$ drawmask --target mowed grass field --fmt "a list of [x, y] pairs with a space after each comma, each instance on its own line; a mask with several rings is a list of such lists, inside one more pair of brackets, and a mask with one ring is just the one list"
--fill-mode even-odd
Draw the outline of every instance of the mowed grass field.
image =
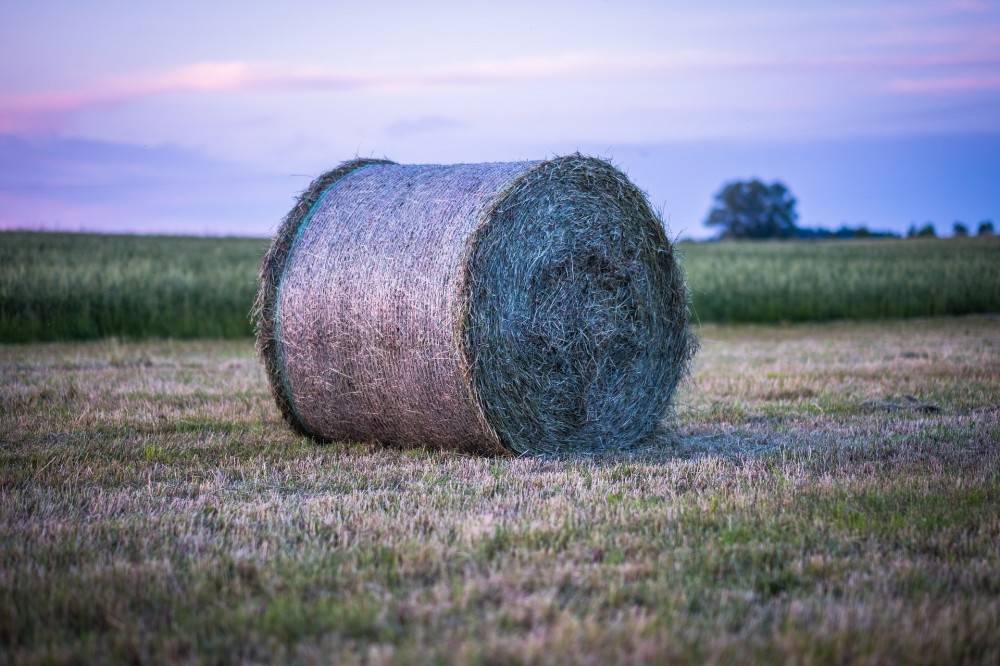
[[249, 340], [101, 342], [0, 345], [0, 658], [2, 663], [711, 663], [999, 663], [1000, 644], [1000, 321], [990, 315], [966, 317], [824, 324], [705, 326], [694, 376], [682, 391], [672, 433], [633, 453], [613, 456], [528, 459], [474, 457], [424, 450], [394, 451], [363, 443], [318, 444], [294, 436], [280, 421]]
[[[35, 233], [0, 233], [0, 342], [26, 342], [109, 337], [238, 338], [252, 334], [248, 315], [256, 290], [256, 272], [268, 241], [259, 239], [149, 237]], [[744, 243], [679, 243], [698, 322], [777, 322], [941, 316], [1000, 311], [1000, 237], [959, 239]]]

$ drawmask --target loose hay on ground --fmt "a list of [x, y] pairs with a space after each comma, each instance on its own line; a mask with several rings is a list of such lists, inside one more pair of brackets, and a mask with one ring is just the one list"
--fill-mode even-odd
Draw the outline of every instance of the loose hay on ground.
[[391, 445], [452, 448], [474, 452], [554, 453], [628, 448], [650, 436], [668, 412], [677, 383], [687, 372], [696, 344], [690, 331], [684, 278], [662, 224], [641, 191], [606, 161], [575, 155], [544, 161], [458, 165], [401, 165], [382, 160], [354, 160], [316, 179], [289, 213], [262, 264], [260, 289], [255, 307], [258, 346], [279, 408], [293, 429], [320, 439], [377, 440]]

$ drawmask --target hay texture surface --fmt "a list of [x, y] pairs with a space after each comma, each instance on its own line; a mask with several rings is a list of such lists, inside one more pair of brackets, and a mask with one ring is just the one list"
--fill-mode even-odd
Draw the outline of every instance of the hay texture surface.
[[543, 161], [460, 165], [401, 165], [384, 161], [354, 160], [317, 179], [289, 213], [263, 262], [256, 306], [257, 342], [277, 402], [288, 423], [299, 432], [326, 440], [377, 440], [390, 445], [440, 447], [476, 452], [554, 453], [628, 448], [650, 436], [669, 410], [672, 396], [694, 353], [683, 277], [662, 225], [642, 193], [623, 174], [602, 160], [575, 155]]

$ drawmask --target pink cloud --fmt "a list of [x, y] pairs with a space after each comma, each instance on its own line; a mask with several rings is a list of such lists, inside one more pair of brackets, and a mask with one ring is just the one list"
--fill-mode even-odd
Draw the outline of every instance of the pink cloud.
[[981, 0], [952, 0], [951, 5], [957, 9], [969, 11], [988, 11], [993, 9], [993, 5], [989, 2]]
[[178, 92], [220, 92], [266, 90], [402, 90], [449, 86], [464, 86], [530, 78], [545, 78], [590, 73], [601, 67], [603, 61], [587, 56], [558, 56], [553, 58], [524, 59], [505, 62], [486, 62], [465, 66], [413, 71], [364, 71], [334, 70], [316, 67], [281, 67], [243, 62], [218, 62], [200, 63], [138, 76], [116, 76], [85, 89], [12, 94], [0, 97], [0, 132], [35, 131], [60, 128], [76, 113], [89, 109], [122, 104], [149, 97]]
[[[625, 58], [586, 54], [563, 54], [555, 56], [479, 62], [463, 65], [417, 70], [345, 70], [316, 67], [287, 67], [245, 62], [212, 62], [193, 64], [164, 71], [130, 76], [114, 76], [85, 89], [16, 94], [0, 96], [0, 132], [41, 131], [63, 128], [79, 112], [177, 92], [216, 92], [294, 90], [374, 90], [394, 92], [446, 87], [460, 87], [563, 78], [603, 77], [648, 71], [662, 67], [667, 63], [661, 58], [630, 57]], [[690, 66], [694, 60], [689, 57], [675, 58], [677, 66]]]
[[[607, 55], [571, 53], [411, 70], [353, 70], [303, 66], [279, 66], [238, 61], [198, 63], [141, 75], [115, 76], [84, 89], [0, 95], [0, 133], [39, 132], [65, 129], [80, 112], [178, 92], [216, 93], [242, 91], [315, 90], [337, 91], [364, 90], [403, 92], [448, 87], [467, 87], [524, 82], [571, 79], [607, 79], [711, 71], [721, 72], [754, 70], [795, 71], [865, 69], [900, 69], [1000, 65], [1000, 55], [993, 52], [922, 56], [854, 56], [793, 59], [765, 56], [689, 52], [666, 54]], [[902, 80], [893, 85], [893, 90], [920, 91], [932, 84]], [[982, 85], [956, 83], [967, 79], [950, 79], [953, 89], [983, 89]]]
[[208, 92], [244, 89], [253, 82], [253, 68], [245, 63], [204, 63], [181, 67], [161, 73], [139, 77], [113, 77], [93, 87], [87, 89], [16, 94], [0, 98], [0, 132], [31, 131], [59, 128], [76, 113], [87, 109], [122, 104], [130, 101], [160, 94], [185, 91], [201, 91]]
[[948, 93], [968, 91], [985, 91], [1000, 90], [1000, 76], [984, 76], [980, 77], [959, 77], [932, 79], [908, 80], [895, 80], [890, 85], [890, 90], [894, 92], [911, 93]]

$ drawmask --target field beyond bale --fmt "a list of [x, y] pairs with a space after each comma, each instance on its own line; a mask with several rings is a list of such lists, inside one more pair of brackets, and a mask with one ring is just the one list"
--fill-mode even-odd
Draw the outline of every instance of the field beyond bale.
[[[264, 239], [127, 236], [57, 233], [0, 232], [0, 343], [95, 339], [107, 337], [238, 338], [252, 335], [249, 314], [258, 285], [257, 270], [270, 241]], [[1000, 312], [1000, 237], [973, 238], [829, 241], [825, 242], [738, 242], [677, 244], [692, 300], [692, 317], [699, 322], [759, 323], [942, 316]]]
[[610, 663], [799, 662], [998, 663], [1000, 650], [1000, 327], [996, 317], [976, 317], [818, 325], [705, 327], [693, 380], [679, 394], [678, 435], [628, 455], [555, 458], [487, 458], [418, 450], [395, 451], [358, 443], [319, 445], [292, 435], [280, 420], [249, 340], [52, 343], [0, 347], [0, 661], [26, 663], [87, 661], [377, 663], [449, 662]]

